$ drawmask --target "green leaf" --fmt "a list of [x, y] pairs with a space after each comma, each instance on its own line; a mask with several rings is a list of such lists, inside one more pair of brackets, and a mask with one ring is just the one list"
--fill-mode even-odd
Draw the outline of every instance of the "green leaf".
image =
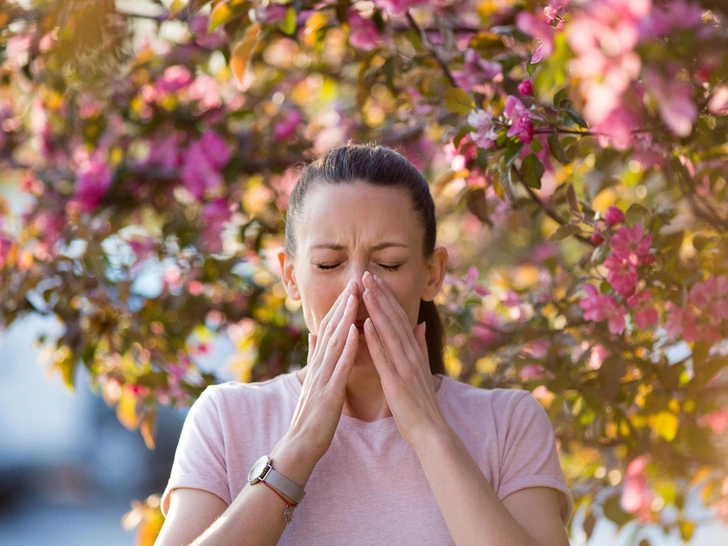
[[475, 103], [468, 93], [459, 88], [451, 87], [445, 93], [445, 104], [449, 111], [460, 114], [469, 114], [475, 107]]
[[509, 169], [513, 162], [519, 155], [523, 147], [523, 143], [513, 141], [509, 141], [506, 148], [504, 156], [506, 170], [510, 170]]
[[552, 156], [558, 161], [563, 164], [567, 164], [571, 163], [571, 160], [566, 153], [561, 145], [558, 135], [552, 134], [548, 136], [547, 140]]
[[296, 10], [292, 7], [287, 10], [285, 18], [278, 23], [278, 28], [287, 35], [294, 35], [296, 28]]
[[530, 154], [522, 161], [521, 174], [524, 180], [529, 187], [537, 189], [541, 189], [541, 179], [545, 171], [544, 167], [538, 158], [534, 154]]
[[563, 88], [556, 92], [553, 99], [553, 105], [556, 107], [560, 107], [561, 103], [563, 100], [568, 98], [568, 88]]
[[528, 75], [530, 77], [532, 76], [538, 66], [538, 64], [533, 64], [529, 61], [526, 66]]
[[466, 126], [461, 127], [453, 138], [453, 144], [456, 150], [459, 149], [462, 139], [470, 132], [474, 131], [474, 128], [468, 125], [464, 125]]
[[574, 188], [573, 189], [573, 184], [568, 184], [566, 191], [566, 197], [570, 207], [572, 210], [578, 213], [579, 211], [579, 207]]
[[570, 109], [565, 111], [566, 115], [577, 125], [583, 128], [588, 129], [588, 124], [580, 114], [574, 110]]
[[583, 232], [579, 225], [575, 224], [563, 224], [549, 237], [549, 241], [559, 241], [564, 239], [572, 235], [577, 234]]

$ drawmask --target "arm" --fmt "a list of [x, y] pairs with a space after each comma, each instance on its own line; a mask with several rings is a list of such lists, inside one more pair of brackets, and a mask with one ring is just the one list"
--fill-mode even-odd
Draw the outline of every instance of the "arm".
[[533, 487], [514, 492], [501, 502], [456, 432], [450, 427], [414, 447], [455, 544], [459, 546], [553, 546], [558, 545], [569, 546], [568, 538], [559, 516], [556, 491], [549, 488]]
[[[238, 545], [242, 542], [252, 546], [272, 546], [277, 544], [287, 525], [283, 518], [284, 502], [270, 489], [261, 482], [254, 485], [247, 484], [226, 510], [224, 502], [211, 493], [190, 489], [181, 489], [172, 496], [169, 513], [155, 546], [205, 546], [212, 545], [219, 546]], [[302, 443], [293, 438], [287, 436], [282, 438], [270, 454], [275, 469], [304, 488], [318, 460], [310, 456], [308, 450], [301, 449]], [[179, 498], [175, 499], [181, 491]]]

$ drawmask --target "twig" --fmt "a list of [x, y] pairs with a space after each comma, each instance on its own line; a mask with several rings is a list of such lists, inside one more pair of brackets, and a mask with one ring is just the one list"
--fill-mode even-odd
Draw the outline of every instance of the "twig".
[[[528, 193], [532, 200], [534, 200], [545, 213], [554, 220], [561, 225], [565, 225], [567, 223], [562, 219], [549, 207], [539, 199], [539, 198], [528, 185], [518, 170], [515, 166], [511, 166], [512, 172], [514, 172]], [[573, 235], [578, 239], [584, 243], [592, 247], [597, 246], [587, 238], [581, 235]]]
[[413, 29], [415, 29], [419, 34], [424, 46], [433, 56], [440, 66], [453, 87], [459, 87], [452, 74], [447, 66], [437, 53], [436, 49], [430, 41], [426, 34], [418, 25], [408, 10], [406, 13], [406, 17]]

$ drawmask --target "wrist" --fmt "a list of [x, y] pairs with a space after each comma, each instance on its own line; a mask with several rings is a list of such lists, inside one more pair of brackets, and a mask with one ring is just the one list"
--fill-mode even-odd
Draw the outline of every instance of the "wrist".
[[286, 435], [280, 439], [269, 455], [272, 460], [272, 467], [278, 472], [301, 487], [304, 488], [317, 463], [320, 458], [315, 456], [306, 448], [305, 444], [295, 437]]

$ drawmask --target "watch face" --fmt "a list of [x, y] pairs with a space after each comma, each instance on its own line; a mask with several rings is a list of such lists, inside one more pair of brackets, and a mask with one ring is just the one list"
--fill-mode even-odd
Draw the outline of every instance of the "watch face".
[[258, 482], [266, 467], [268, 463], [268, 456], [262, 456], [254, 465], [251, 469], [248, 476], [248, 481], [253, 484]]

